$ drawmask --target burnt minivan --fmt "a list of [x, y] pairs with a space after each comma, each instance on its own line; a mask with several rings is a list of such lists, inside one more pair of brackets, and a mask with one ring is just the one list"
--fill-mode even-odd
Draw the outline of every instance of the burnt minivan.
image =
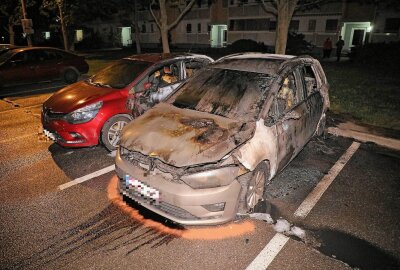
[[232, 55], [224, 57], [200, 71], [163, 102], [149, 110], [126, 126], [122, 134], [120, 145], [116, 158], [116, 169], [119, 180], [119, 188], [124, 197], [132, 199], [149, 209], [175, 222], [186, 225], [206, 225], [223, 223], [234, 219], [238, 213], [249, 213], [263, 197], [267, 183], [295, 157], [313, 136], [322, 134], [325, 126], [325, 114], [329, 105], [327, 80], [319, 62], [310, 56], [298, 57], [283, 55], [251, 53]]

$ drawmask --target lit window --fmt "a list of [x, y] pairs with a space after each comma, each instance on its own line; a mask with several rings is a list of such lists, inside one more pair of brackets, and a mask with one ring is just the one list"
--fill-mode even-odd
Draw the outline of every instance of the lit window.
[[75, 38], [77, 42], [79, 42], [83, 40], [83, 30], [76, 30], [75, 34]]
[[50, 32], [46, 31], [47, 32], [43, 32], [43, 37], [45, 40], [49, 40], [50, 38]]

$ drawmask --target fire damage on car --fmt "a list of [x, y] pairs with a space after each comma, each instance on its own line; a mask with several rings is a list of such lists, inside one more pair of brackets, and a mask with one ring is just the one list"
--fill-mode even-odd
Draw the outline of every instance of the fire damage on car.
[[116, 160], [116, 170], [120, 180], [120, 190], [123, 195], [136, 201], [145, 207], [175, 222], [186, 225], [199, 225], [220, 224], [234, 219], [238, 213], [249, 213], [263, 197], [268, 182], [298, 154], [312, 136], [321, 134], [324, 128], [326, 110], [329, 106], [328, 85], [322, 69], [318, 61], [310, 57], [300, 57], [257, 54], [239, 54], [222, 58], [199, 72], [181, 87], [164, 102], [157, 105], [130, 123], [124, 130]]

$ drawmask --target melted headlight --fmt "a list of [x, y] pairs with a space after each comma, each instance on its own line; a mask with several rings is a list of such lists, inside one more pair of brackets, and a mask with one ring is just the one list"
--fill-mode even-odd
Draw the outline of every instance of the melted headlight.
[[195, 173], [188, 175], [181, 176], [181, 180], [194, 189], [214, 188], [217, 187], [226, 186], [233, 182], [238, 175], [239, 167], [237, 166], [231, 166], [227, 167], [224, 167], [212, 170], [203, 171]]

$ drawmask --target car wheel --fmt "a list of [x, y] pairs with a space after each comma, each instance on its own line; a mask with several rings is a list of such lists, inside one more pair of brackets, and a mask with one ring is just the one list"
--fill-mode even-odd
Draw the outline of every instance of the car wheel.
[[64, 72], [64, 81], [69, 84], [76, 82], [78, 80], [78, 76], [79, 76], [76, 71], [72, 70], [73, 69], [69, 69]]
[[245, 200], [246, 207], [248, 212], [251, 212], [258, 203], [259, 201], [263, 199], [265, 186], [267, 182], [269, 170], [267, 164], [263, 163], [260, 163], [253, 172], [252, 175], [251, 179], [249, 181], [246, 195]]
[[119, 143], [120, 139], [121, 132], [124, 126], [129, 122], [130, 122], [130, 118], [125, 116], [117, 115], [118, 116], [114, 116], [107, 121], [104, 125], [102, 129], [101, 136], [101, 140], [104, 146], [110, 151], [112, 151], [116, 149]]

